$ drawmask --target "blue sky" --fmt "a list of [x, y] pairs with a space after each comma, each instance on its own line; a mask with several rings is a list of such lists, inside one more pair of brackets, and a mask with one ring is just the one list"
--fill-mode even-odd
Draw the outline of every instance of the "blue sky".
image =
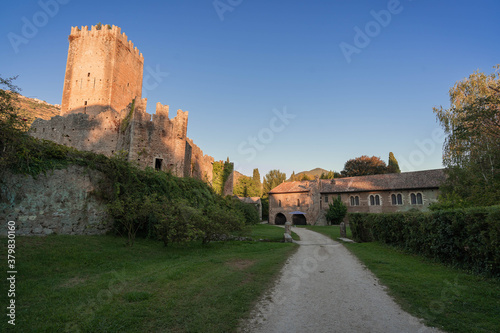
[[156, 102], [170, 105], [171, 112], [180, 109], [189, 111], [188, 136], [208, 154], [219, 160], [229, 157], [241, 172], [251, 175], [253, 168], [259, 168], [262, 176], [271, 169], [280, 169], [288, 174], [318, 167], [340, 171], [347, 160], [361, 155], [378, 156], [387, 161], [389, 152], [393, 151], [403, 171], [441, 168], [443, 135], [431, 109], [436, 106], [449, 107], [448, 91], [455, 83], [477, 70], [490, 73], [499, 61], [500, 2], [493, 0], [466, 1], [460, 0], [321, 1], [205, 0], [144, 1], [139, 2], [109, 1], [43, 0], [39, 1], [10, 1], [3, 4], [0, 16], [1, 31], [0, 76], [20, 75], [17, 81], [24, 95], [56, 104], [61, 102], [70, 28], [74, 26], [93, 25], [100, 22], [119, 26], [142, 52], [145, 58], [143, 97], [148, 97], [148, 111], [153, 113]]

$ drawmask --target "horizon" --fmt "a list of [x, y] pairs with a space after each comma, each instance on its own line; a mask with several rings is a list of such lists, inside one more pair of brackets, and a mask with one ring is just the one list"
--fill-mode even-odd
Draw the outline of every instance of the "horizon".
[[72, 27], [91, 26], [100, 23], [119, 26], [144, 56], [143, 98], [148, 98], [148, 112], [153, 113], [156, 102], [189, 112], [188, 135], [203, 151], [218, 161], [229, 157], [238, 172], [251, 176], [253, 168], [258, 168], [262, 178], [272, 169], [280, 169], [289, 178], [292, 172], [309, 171], [317, 167], [340, 172], [347, 160], [363, 155], [377, 156], [386, 162], [390, 151], [394, 153], [402, 172], [441, 169], [444, 134], [432, 112], [433, 107], [449, 107], [449, 88], [475, 71], [490, 73], [498, 62], [499, 47], [496, 34], [500, 25], [496, 17], [500, 4], [491, 0], [482, 1], [480, 6], [464, 1], [444, 1], [436, 4], [407, 0], [340, 2], [329, 3], [292, 1], [273, 3], [258, 1], [250, 2], [202, 1], [159, 3], [123, 4], [116, 1], [101, 3], [94, 0], [85, 3], [57, 0], [8, 2], [2, 16], [3, 51], [0, 58], [6, 66], [0, 74], [4, 78], [19, 75], [15, 83], [23, 95], [61, 105], [69, 35]]

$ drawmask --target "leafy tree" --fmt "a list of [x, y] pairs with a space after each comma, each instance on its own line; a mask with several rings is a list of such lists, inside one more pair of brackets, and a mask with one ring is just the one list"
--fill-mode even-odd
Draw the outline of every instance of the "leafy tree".
[[336, 178], [335, 176], [335, 172], [333, 171], [329, 171], [325, 173], [323, 173], [321, 174], [320, 179], [332, 179]]
[[260, 196], [260, 189], [256, 187], [253, 178], [251, 178], [246, 176], [243, 176], [239, 177], [234, 187], [233, 191], [234, 195], [236, 195], [242, 197], [255, 197]]
[[311, 180], [311, 179], [308, 175], [304, 173], [301, 178], [300, 180], [303, 181]]
[[253, 178], [254, 187], [256, 191], [256, 195], [251, 195], [261, 197], [262, 193], [262, 186], [260, 174], [260, 173], [257, 167], [253, 171], [253, 175], [252, 180]]
[[327, 220], [330, 224], [340, 224], [343, 220], [345, 217], [347, 213], [347, 207], [341, 200], [340, 196], [335, 199], [334, 199], [332, 203], [329, 204], [329, 207], [325, 215], [325, 216]]
[[268, 172], [264, 178], [263, 185], [264, 194], [266, 195], [270, 191], [275, 187], [286, 181], [286, 174], [280, 171], [275, 169]]
[[444, 146], [443, 160], [448, 176], [447, 180], [442, 187], [442, 201], [460, 206], [469, 205], [484, 206], [498, 204], [500, 200], [500, 80], [499, 65], [496, 65], [496, 72], [488, 75], [480, 72], [475, 72], [465, 79], [456, 83], [449, 91], [451, 104], [447, 110], [442, 107], [433, 109], [447, 137]]
[[398, 162], [393, 153], [394, 152], [390, 152], [389, 155], [389, 159], [387, 168], [387, 172], [390, 173], [401, 173]]
[[18, 76], [4, 79], [0, 76], [0, 87], [7, 90], [0, 89], [0, 168], [15, 164], [19, 166], [19, 162], [28, 166], [32, 157], [27, 146], [30, 141], [27, 132], [28, 128], [27, 119], [22, 116], [20, 111], [16, 104], [20, 90], [13, 82]]
[[374, 156], [370, 157], [364, 155], [357, 158], [347, 161], [344, 166], [344, 170], [341, 171], [342, 176], [346, 177], [361, 176], [368, 175], [383, 174], [387, 173], [387, 166], [385, 162], [378, 157]]
[[291, 177], [290, 176], [290, 181], [297, 181], [298, 179], [298, 178], [293, 170]]
[[234, 169], [234, 165], [230, 162], [228, 157], [225, 162], [221, 161], [213, 162], [213, 166], [212, 187], [217, 194], [222, 195], [224, 190], [224, 187], [229, 177]]

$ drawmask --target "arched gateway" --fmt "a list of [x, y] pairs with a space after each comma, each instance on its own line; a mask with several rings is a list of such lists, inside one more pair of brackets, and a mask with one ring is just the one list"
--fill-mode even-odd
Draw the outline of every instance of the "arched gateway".
[[307, 223], [305, 215], [301, 214], [294, 214], [292, 218], [292, 221], [293, 225], [307, 225]]
[[275, 225], [283, 225], [287, 222], [286, 220], [286, 216], [284, 214], [280, 213], [278, 213], [275, 218], [275, 222], [274, 220]]

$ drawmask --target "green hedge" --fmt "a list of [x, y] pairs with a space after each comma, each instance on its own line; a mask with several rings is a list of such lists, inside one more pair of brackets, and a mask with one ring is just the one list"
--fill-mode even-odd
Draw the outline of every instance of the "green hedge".
[[414, 253], [437, 259], [442, 262], [470, 270], [477, 273], [500, 276], [500, 206], [437, 211], [428, 213], [412, 212], [379, 214], [357, 213], [348, 214], [354, 240], [361, 242], [377, 241], [395, 246]]

